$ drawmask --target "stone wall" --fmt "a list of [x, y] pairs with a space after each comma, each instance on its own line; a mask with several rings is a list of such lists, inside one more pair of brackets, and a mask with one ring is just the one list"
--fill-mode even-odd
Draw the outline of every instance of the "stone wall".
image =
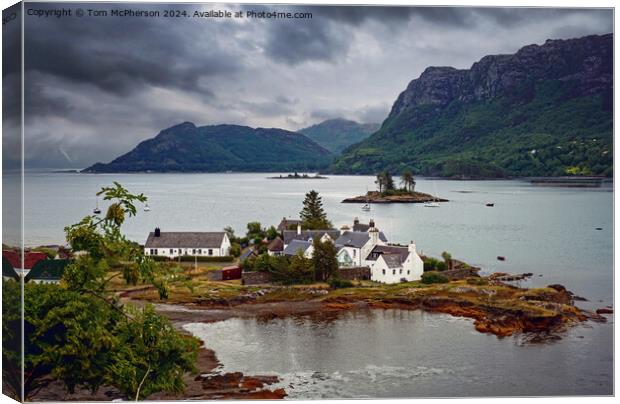
[[371, 275], [370, 267], [339, 267], [340, 278], [348, 280], [369, 280]]
[[255, 285], [266, 284], [271, 282], [271, 274], [264, 272], [242, 272], [242, 285]]

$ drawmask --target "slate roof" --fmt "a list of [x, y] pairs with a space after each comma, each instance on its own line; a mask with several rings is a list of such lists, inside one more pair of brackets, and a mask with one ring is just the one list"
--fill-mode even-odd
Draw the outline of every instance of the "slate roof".
[[72, 262], [71, 260], [51, 260], [42, 260], [36, 263], [32, 269], [28, 273], [25, 278], [25, 282], [28, 282], [30, 280], [38, 280], [59, 281], [61, 278], [65, 268], [68, 264]]
[[355, 231], [362, 232], [366, 232], [368, 231], [370, 227], [369, 224], [365, 224], [357, 222], [354, 222], [352, 230]]
[[312, 243], [308, 241], [298, 240], [292, 240], [290, 244], [288, 244], [284, 250], [283, 254], [285, 255], [292, 256], [297, 255], [298, 251], [302, 251], [304, 254], [308, 248], [312, 245]]
[[155, 237], [155, 232], [150, 232], [147, 240], [145, 244], [145, 248], [220, 248], [225, 236], [225, 232], [161, 232], [159, 237]]
[[326, 232], [334, 241], [340, 236], [340, 230], [305, 230], [300, 232], [302, 233], [298, 235], [296, 230], [283, 230], [283, 240], [285, 245], [290, 244], [292, 240], [300, 240], [307, 241], [312, 238], [313, 239], [317, 237], [321, 238]]
[[267, 247], [269, 251], [276, 252], [283, 251], [284, 247], [284, 245], [283, 241], [280, 237], [276, 237], [275, 239], [271, 241]]
[[405, 261], [409, 253], [407, 253], [407, 255], [403, 256], [402, 254], [398, 253], [384, 253], [380, 256], [382, 256], [388, 267], [389, 268], [397, 268], [401, 267], [404, 261]]
[[[336, 239], [335, 244], [337, 245], [348, 246], [356, 248], [361, 248], [367, 243], [370, 238], [370, 234], [368, 232], [354, 231], [345, 231]], [[387, 242], [387, 239], [383, 233], [384, 232], [379, 232], [379, 239], [383, 241], [383, 242]]]
[[2, 258], [2, 262], [3, 278], [12, 278], [18, 281], [19, 277], [19, 276], [10, 262], [4, 255]]
[[255, 250], [251, 247], [247, 249], [240, 255], [239, 259], [241, 263], [242, 262], [246, 259], [253, 255], [257, 255], [256, 254]]
[[392, 254], [401, 255], [401, 262], [405, 261], [409, 254], [408, 247], [391, 246], [383, 245], [376, 245], [366, 258], [368, 260], [375, 261], [379, 255]]
[[277, 226], [277, 230], [280, 232], [289, 229], [290, 226], [296, 226], [302, 222], [301, 220], [295, 219], [289, 219], [283, 218], [279, 225]]

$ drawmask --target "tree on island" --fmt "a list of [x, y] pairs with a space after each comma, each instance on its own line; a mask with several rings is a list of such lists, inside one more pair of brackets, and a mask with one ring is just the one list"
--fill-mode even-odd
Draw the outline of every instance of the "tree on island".
[[379, 188], [379, 193], [383, 193], [389, 191], [393, 191], [395, 188], [393, 179], [390, 173], [387, 170], [378, 174], [377, 174], [375, 182]]
[[[24, 285], [24, 316], [23, 323], [25, 332], [23, 365], [24, 375], [24, 400], [29, 400], [47, 384], [46, 379], [51, 378], [60, 382], [70, 394], [78, 388], [86, 388], [95, 393], [103, 384], [115, 387], [132, 400], [143, 399], [155, 392], [162, 391], [176, 393], [184, 391], [183, 373], [194, 370], [199, 342], [194, 338], [180, 335], [166, 318], [156, 313], [151, 305], [141, 308], [121, 304], [111, 290], [110, 280], [120, 276], [129, 284], [143, 283], [154, 285], [161, 299], [167, 298], [169, 281], [186, 281], [179, 268], [164, 266], [143, 254], [143, 249], [136, 243], [127, 240], [120, 229], [127, 217], [137, 215], [136, 202], [146, 202], [146, 196], [131, 194], [116, 181], [113, 187], [104, 187], [98, 194], [111, 202], [105, 217], [87, 216], [78, 223], [65, 228], [66, 238], [73, 250], [87, 252], [74, 260], [65, 268], [60, 284], [38, 284], [29, 282]], [[21, 346], [21, 335], [10, 330], [19, 330], [21, 321], [19, 310], [3, 310], [3, 346]], [[20, 300], [20, 286], [16, 281], [3, 282], [3, 303], [9, 307]], [[17, 350], [15, 355], [3, 350], [3, 371], [20, 371], [22, 362]], [[21, 383], [12, 386], [16, 397], [20, 398]]]
[[311, 189], [305, 196], [303, 203], [303, 208], [300, 213], [300, 217], [302, 221], [302, 226], [306, 229], [312, 230], [315, 229], [332, 229], [332, 224], [328, 219], [323, 207], [322, 200], [317, 191]]
[[414, 192], [416, 183], [415, 179], [411, 170], [407, 169], [402, 173], [401, 178], [401, 182], [404, 186], [405, 189], [410, 192]]
[[332, 278], [338, 278], [339, 276], [337, 256], [337, 249], [333, 242], [329, 241], [322, 242], [320, 238], [318, 237], [313, 240], [313, 248], [312, 263], [314, 267], [316, 281], [326, 281]]

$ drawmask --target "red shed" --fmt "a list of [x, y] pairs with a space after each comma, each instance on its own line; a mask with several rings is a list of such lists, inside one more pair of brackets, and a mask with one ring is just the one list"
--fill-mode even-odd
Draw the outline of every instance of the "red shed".
[[235, 265], [233, 266], [229, 266], [222, 268], [222, 280], [230, 280], [241, 279], [242, 275], [242, 270], [240, 266]]

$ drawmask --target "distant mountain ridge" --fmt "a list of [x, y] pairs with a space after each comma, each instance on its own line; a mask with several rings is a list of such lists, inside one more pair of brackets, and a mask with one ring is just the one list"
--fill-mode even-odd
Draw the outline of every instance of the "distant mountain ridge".
[[484, 57], [469, 69], [460, 70], [450, 67], [429, 67], [399, 95], [382, 127], [368, 138], [346, 149], [334, 162], [331, 170], [337, 173], [375, 173], [386, 168], [396, 173], [408, 168], [419, 174], [461, 177], [544, 176], [573, 175], [613, 175], [613, 33], [566, 40], [548, 40], [542, 45], [528, 45], [511, 55], [493, 55]]
[[376, 123], [360, 123], [350, 120], [339, 118], [327, 120], [315, 125], [302, 129], [298, 131], [333, 153], [338, 155], [347, 147], [353, 144], [360, 142], [379, 129], [380, 124]]
[[186, 122], [161, 131], [158, 135], [139, 144], [132, 150], [107, 164], [97, 163], [82, 171], [89, 173], [122, 172], [209, 172], [234, 171], [266, 171], [264, 172], [319, 170], [327, 166], [332, 158], [330, 152], [301, 134], [280, 129], [251, 128], [246, 126], [232, 125], [218, 125], [197, 127], [192, 122]]

